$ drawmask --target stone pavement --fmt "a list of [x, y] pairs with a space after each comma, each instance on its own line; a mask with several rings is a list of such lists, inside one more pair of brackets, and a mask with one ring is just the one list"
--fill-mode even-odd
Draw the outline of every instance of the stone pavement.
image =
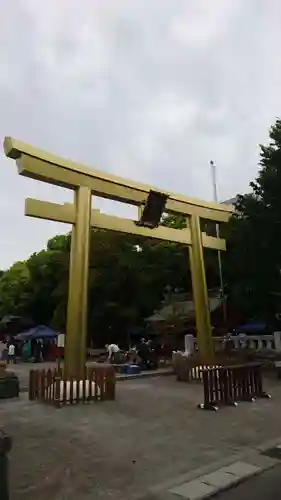
[[281, 496], [281, 464], [280, 464], [272, 468], [253, 478], [246, 481], [234, 488], [223, 492], [215, 497], [216, 500], [278, 500]]
[[260, 449], [250, 449], [246, 452], [228, 457], [222, 460], [199, 469], [190, 471], [182, 476], [176, 477], [162, 485], [151, 488], [152, 497], [143, 497], [143, 500], [161, 499], [162, 500], [201, 500], [213, 497], [219, 497], [220, 493], [235, 488], [241, 483], [281, 464], [280, 459], [266, 457], [261, 453], [261, 448], [279, 444], [281, 441], [280, 437], [276, 443], [276, 440], [268, 442], [260, 446]]
[[170, 489], [169, 492], [187, 499], [192, 500], [200, 499], [215, 493], [221, 489], [232, 486], [238, 483], [241, 479], [245, 479], [261, 471], [261, 467], [241, 461], [236, 461], [231, 464], [208, 474], [204, 474], [195, 479], [181, 484]]
[[29, 378], [29, 373], [30, 369], [47, 369], [52, 368], [57, 365], [53, 362], [35, 363], [27, 363], [19, 362], [16, 364], [10, 364], [7, 366], [7, 370], [11, 370], [11, 371], [15, 372], [19, 379], [20, 385], [20, 390], [27, 390], [28, 386]]
[[281, 435], [280, 423], [281, 403], [281, 381], [271, 380], [268, 388], [273, 400], [260, 399], [255, 403], [240, 403], [237, 408], [227, 407], [215, 413], [197, 409], [196, 405], [202, 402], [202, 385], [176, 382], [173, 376], [131, 380], [117, 384], [117, 401], [55, 409], [50, 406], [29, 402], [26, 393], [22, 393], [18, 401], [0, 401], [0, 425], [13, 435], [14, 445], [10, 455], [12, 500], [88, 500], [92, 499], [137, 500], [168, 499], [178, 500], [182, 498], [169, 490], [238, 461], [242, 461], [259, 467], [257, 455], [260, 444], [266, 441], [276, 441]]

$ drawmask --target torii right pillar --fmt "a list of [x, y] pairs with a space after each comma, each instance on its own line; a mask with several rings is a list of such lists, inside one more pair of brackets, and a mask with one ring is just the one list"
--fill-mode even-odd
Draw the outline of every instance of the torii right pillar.
[[191, 234], [191, 244], [189, 247], [190, 261], [192, 282], [193, 294], [193, 298], [195, 307], [197, 336], [197, 343], [200, 355], [205, 358], [212, 359], [214, 355], [211, 320], [210, 313], [208, 292], [205, 268], [202, 238], [202, 233], [200, 225], [200, 217], [197, 215], [191, 215], [188, 221], [189, 223]]

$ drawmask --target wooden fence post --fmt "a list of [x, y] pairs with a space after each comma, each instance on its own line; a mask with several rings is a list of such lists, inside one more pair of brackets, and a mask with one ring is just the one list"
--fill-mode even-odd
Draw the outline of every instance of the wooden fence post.
[[31, 369], [29, 373], [29, 400], [32, 401], [35, 399], [34, 394], [34, 370]]

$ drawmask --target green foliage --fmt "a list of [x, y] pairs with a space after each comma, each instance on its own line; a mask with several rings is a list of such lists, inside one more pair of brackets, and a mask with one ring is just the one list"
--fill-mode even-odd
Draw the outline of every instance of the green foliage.
[[63, 251], [68, 252], [70, 251], [71, 235], [69, 234], [67, 235], [58, 235], [54, 237], [47, 242], [47, 250], [58, 251]]
[[7, 314], [12, 310], [14, 315], [20, 314], [24, 308], [23, 303], [26, 287], [29, 281], [29, 271], [27, 266], [25, 262], [17, 262], [7, 271], [3, 273], [0, 279], [0, 315], [3, 316]]
[[164, 226], [170, 227], [174, 229], [183, 229], [187, 227], [186, 221], [186, 217], [182, 215], [176, 215], [168, 214], [164, 216], [162, 222], [160, 223]]
[[[21, 315], [32, 319], [37, 323], [50, 323], [60, 299], [62, 299], [63, 293], [59, 294], [62, 283], [68, 280], [68, 268], [69, 256], [66, 250], [69, 236], [62, 236], [54, 238], [48, 242], [47, 249], [33, 255], [25, 262], [19, 262], [15, 264], [8, 270], [4, 272], [0, 278], [0, 316], [11, 315]], [[60, 250], [55, 249], [58, 245], [59, 240], [61, 246]], [[64, 292], [68, 289], [66, 285]]]
[[242, 196], [238, 196], [236, 207], [236, 213], [230, 222], [227, 233], [229, 251], [225, 259], [225, 263], [230, 293], [237, 304], [245, 310], [252, 317], [272, 317], [280, 308], [281, 277], [280, 273], [281, 267], [281, 249], [280, 245], [281, 221], [281, 121], [277, 120], [276, 124], [271, 128], [269, 134], [270, 140], [268, 146], [261, 146], [260, 169], [256, 179], [250, 185], [252, 189], [252, 193]]
[[151, 240], [145, 240], [111, 232], [94, 230], [92, 234], [90, 261], [89, 292], [89, 324], [92, 331], [103, 331], [113, 339], [125, 336], [129, 327], [138, 324], [158, 307], [161, 300], [165, 285], [169, 284], [173, 287], [179, 286], [179, 280], [188, 287], [188, 256], [185, 249], [179, 246]]

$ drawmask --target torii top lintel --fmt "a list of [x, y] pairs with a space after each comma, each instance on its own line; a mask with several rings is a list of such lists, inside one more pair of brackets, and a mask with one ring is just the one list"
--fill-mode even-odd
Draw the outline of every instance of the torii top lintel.
[[[127, 180], [117, 176], [102, 172], [54, 155], [10, 137], [5, 137], [4, 142], [4, 147], [5, 155], [10, 158], [15, 159], [18, 167], [19, 174], [28, 177], [45, 182], [75, 190], [80, 186], [85, 186], [91, 189], [94, 195], [138, 206], [145, 203], [148, 194], [151, 190], [160, 191], [147, 185]], [[197, 215], [204, 219], [220, 222], [227, 222], [233, 212], [233, 208], [231, 206], [218, 203], [203, 201], [172, 193], [166, 192], [168, 198], [165, 211], [186, 215]]]

